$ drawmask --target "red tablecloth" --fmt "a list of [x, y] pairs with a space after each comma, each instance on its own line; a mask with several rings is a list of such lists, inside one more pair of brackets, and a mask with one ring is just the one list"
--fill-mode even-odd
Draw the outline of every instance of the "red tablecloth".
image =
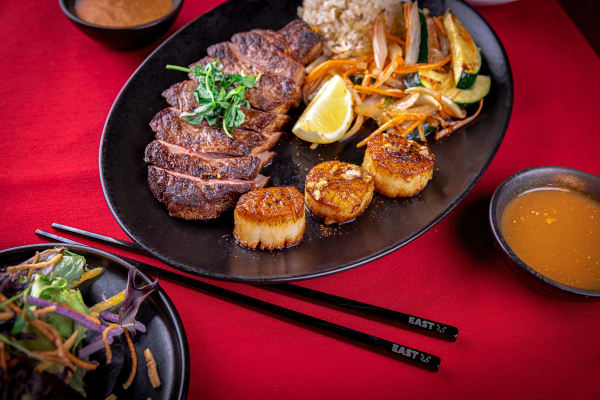
[[[161, 283], [177, 307], [186, 329], [191, 355], [190, 399], [271, 398], [301, 399], [310, 398], [529, 398], [600, 398], [600, 352], [600, 304], [562, 301], [530, 290], [514, 277], [493, 250], [485, 211], [494, 188], [505, 178], [520, 169], [540, 165], [559, 165], [578, 168], [600, 176], [600, 138], [597, 128], [600, 61], [575, 26], [555, 1], [523, 0], [511, 4], [479, 9], [502, 39], [512, 64], [515, 87], [514, 111], [507, 135], [493, 163], [470, 195], [444, 220], [409, 245], [381, 259], [351, 271], [302, 283], [309, 287], [454, 324], [461, 330], [457, 343], [449, 343], [240, 284], [221, 283], [227, 287], [437, 354], [443, 359], [438, 374], [427, 372], [321, 334], [167, 282]], [[33, 233], [36, 228], [50, 229], [50, 223], [55, 221], [126, 239], [106, 205], [100, 185], [97, 156], [102, 127], [110, 107], [122, 85], [153, 47], [134, 52], [117, 52], [101, 46], [78, 32], [60, 12], [58, 1], [0, 1], [0, 211], [0, 249], [42, 241]], [[187, 0], [171, 33], [221, 1]]]

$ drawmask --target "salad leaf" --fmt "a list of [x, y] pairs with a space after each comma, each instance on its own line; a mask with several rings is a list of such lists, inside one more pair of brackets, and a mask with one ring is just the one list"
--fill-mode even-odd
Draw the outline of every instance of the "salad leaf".
[[65, 249], [62, 254], [64, 254], [60, 261], [56, 264], [54, 269], [54, 273], [57, 277], [64, 278], [70, 286], [75, 281], [79, 280], [81, 276], [84, 271], [84, 266], [86, 265], [86, 261], [84, 257], [80, 255], [71, 252]]
[[133, 334], [135, 334], [135, 318], [141, 304], [156, 288], [158, 284], [158, 280], [156, 280], [150, 284], [140, 288], [135, 285], [135, 278], [137, 274], [137, 269], [133, 268], [129, 270], [124, 300], [119, 313], [120, 326], [128, 330]]

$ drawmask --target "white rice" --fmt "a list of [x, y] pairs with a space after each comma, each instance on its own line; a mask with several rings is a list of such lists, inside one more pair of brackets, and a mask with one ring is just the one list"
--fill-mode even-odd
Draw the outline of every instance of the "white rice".
[[372, 23], [381, 11], [385, 11], [386, 31], [397, 34], [402, 24], [402, 2], [397, 0], [303, 0], [303, 6], [298, 8], [298, 15], [311, 26], [318, 29], [324, 37], [324, 47], [326, 52], [337, 54], [348, 52], [352, 54], [362, 54], [370, 51], [372, 46]]

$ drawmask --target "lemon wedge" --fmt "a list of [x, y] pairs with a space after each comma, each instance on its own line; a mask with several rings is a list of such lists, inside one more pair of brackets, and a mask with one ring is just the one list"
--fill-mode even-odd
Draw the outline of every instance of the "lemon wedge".
[[339, 75], [335, 75], [321, 87], [313, 99], [293, 127], [292, 132], [301, 139], [309, 142], [323, 144], [334, 142], [342, 137], [349, 128], [354, 116], [352, 96], [344, 81]]

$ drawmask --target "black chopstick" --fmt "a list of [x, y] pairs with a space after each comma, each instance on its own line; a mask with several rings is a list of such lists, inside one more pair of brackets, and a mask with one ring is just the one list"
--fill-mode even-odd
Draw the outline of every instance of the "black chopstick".
[[[286, 308], [198, 280], [166, 270], [123, 256], [117, 256], [142, 271], [180, 284], [231, 300], [246, 306], [283, 317], [303, 324], [313, 328], [317, 328], [342, 337], [394, 358], [434, 372], [438, 371], [441, 361], [439, 357], [416, 349], [405, 346], [359, 331]], [[88, 247], [93, 247], [40, 230], [35, 230], [37, 235], [53, 240], [70, 244], [82, 245]]]
[[351, 311], [377, 317], [413, 328], [417, 332], [435, 335], [448, 340], [456, 341], [458, 334], [458, 328], [431, 320], [361, 302], [322, 292], [296, 285], [286, 284], [275, 284], [267, 286], [267, 288], [273, 288], [288, 293], [319, 301]]
[[[416, 332], [434, 336], [451, 341], [456, 341], [458, 334], [458, 328], [428, 319], [353, 300], [291, 284], [273, 284], [260, 286], [267, 289], [271, 288], [325, 303], [347, 310], [383, 319], [408, 327]], [[72, 227], [56, 223], [52, 223], [52, 227], [77, 234], [84, 237], [89, 238], [106, 243], [110, 245], [115, 245], [142, 252], [146, 252], [141, 247], [134, 243], [117, 239], [103, 235]]]
[[140, 251], [144, 251], [141, 247], [134, 243], [91, 232], [65, 225], [56, 223], [52, 223], [52, 227], [56, 229], [65, 231], [77, 234], [86, 237], [99, 241], [112, 245], [120, 246], [130, 250]]

